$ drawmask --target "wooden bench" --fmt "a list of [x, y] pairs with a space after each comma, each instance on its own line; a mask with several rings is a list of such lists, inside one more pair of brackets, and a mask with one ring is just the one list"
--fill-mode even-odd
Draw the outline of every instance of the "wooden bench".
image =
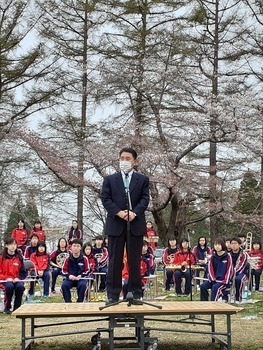
[[[99, 309], [105, 303], [68, 303], [24, 304], [12, 314], [22, 320], [21, 345], [22, 350], [27, 349], [36, 339], [49, 337], [88, 333], [96, 333], [92, 338], [92, 342], [95, 346], [94, 349], [98, 350], [103, 342], [109, 345], [109, 349], [113, 350], [116, 339], [114, 333], [115, 328], [125, 327], [134, 328], [135, 332], [134, 338], [137, 345], [134, 349], [145, 350], [145, 344], [151, 344], [150, 349], [156, 349], [158, 338], [150, 336], [150, 333], [156, 331], [198, 334], [206, 334], [211, 335], [212, 342], [218, 341], [229, 350], [232, 350], [231, 333], [231, 315], [235, 314], [242, 309], [224, 303], [214, 302], [204, 302], [186, 301], [184, 302], [161, 302], [155, 303], [163, 308], [158, 309], [150, 305], [134, 305], [128, 306], [127, 301], [101, 310]], [[101, 326], [101, 321], [107, 321], [109, 326], [91, 329], [77, 330], [77, 327], [70, 327], [70, 332], [61, 330], [61, 325], [78, 324], [85, 322], [99, 322]], [[35, 331], [38, 328], [48, 327], [49, 333], [52, 326], [59, 327], [60, 332], [43, 335], [37, 335]], [[226, 321], [224, 325], [225, 331], [216, 331], [216, 315], [226, 315]], [[63, 322], [59, 322], [43, 324], [36, 324], [36, 319], [53, 318], [61, 318]], [[202, 325], [199, 331], [194, 327], [190, 330], [184, 325]], [[171, 324], [182, 324], [181, 329], [175, 329], [171, 328]], [[155, 326], [157, 321], [161, 322], [162, 327], [150, 326], [153, 321]], [[102, 332], [108, 334], [108, 338], [99, 337]], [[180, 319], [171, 317], [181, 315], [188, 317]], [[209, 316], [208, 318], [197, 318], [196, 315]], [[80, 318], [81, 316], [84, 320], [73, 321], [72, 318]], [[169, 322], [169, 328], [164, 328], [165, 322]], [[28, 319], [30, 323], [30, 327], [26, 326]], [[121, 340], [130, 340], [126, 337]]]

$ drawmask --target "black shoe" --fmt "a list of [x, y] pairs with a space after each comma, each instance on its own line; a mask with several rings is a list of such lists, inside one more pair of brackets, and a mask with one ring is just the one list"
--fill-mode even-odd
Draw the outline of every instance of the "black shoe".
[[117, 299], [113, 299], [111, 298], [107, 300], [105, 304], [106, 306], [111, 305], [117, 303], [118, 303], [119, 300]]
[[3, 312], [3, 314], [9, 314], [10, 316], [11, 312], [9, 309], [4, 309]]

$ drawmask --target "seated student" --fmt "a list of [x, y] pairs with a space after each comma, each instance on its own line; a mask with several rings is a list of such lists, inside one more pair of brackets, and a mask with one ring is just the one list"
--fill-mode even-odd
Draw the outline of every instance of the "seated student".
[[94, 272], [96, 267], [96, 261], [94, 257], [92, 242], [88, 242], [84, 244], [82, 250], [83, 254], [88, 258], [90, 267], [90, 272], [92, 276], [92, 272]]
[[208, 301], [209, 294], [208, 290], [211, 289], [211, 301], [217, 301], [221, 296], [223, 292], [230, 284], [233, 274], [233, 267], [231, 255], [226, 252], [225, 240], [220, 237], [215, 240], [214, 245], [214, 253], [210, 259], [208, 265], [208, 281], [203, 282], [200, 286], [200, 301]]
[[0, 283], [0, 289], [3, 289], [4, 293], [4, 307], [3, 314], [11, 314], [11, 303], [13, 295], [15, 295], [13, 311], [14, 311], [21, 306], [23, 293], [25, 289], [23, 282], [19, 281], [26, 278], [27, 274], [23, 262], [23, 258], [17, 249], [17, 244], [15, 238], [10, 237], [5, 240], [5, 247], [0, 258], [0, 280], [6, 281]]
[[225, 239], [226, 250], [229, 254], [230, 253], [232, 249], [231, 248], [231, 239], [232, 238], [228, 237], [226, 238]]
[[[205, 236], [201, 236], [198, 238], [198, 242], [197, 246], [194, 247], [192, 251], [195, 257], [196, 261], [197, 264], [204, 268], [204, 277], [206, 277], [207, 273], [207, 268], [208, 262], [212, 255], [212, 250], [207, 244], [207, 240]], [[200, 275], [200, 270], [196, 270], [195, 273], [198, 278]], [[200, 283], [200, 280], [197, 280], [197, 284], [199, 287]]]
[[237, 302], [241, 302], [242, 300], [242, 295], [244, 288], [244, 283], [247, 279], [247, 261], [248, 257], [247, 253], [243, 250], [241, 240], [237, 237], [235, 237], [231, 239], [231, 252], [229, 253], [231, 256], [234, 270], [233, 283], [235, 287], [235, 301]]
[[[174, 236], [170, 236], [169, 238], [168, 236], [168, 247], [164, 249], [162, 260], [164, 267], [172, 264], [172, 261], [174, 261], [174, 254], [178, 251], [176, 238]], [[165, 290], [168, 291], [170, 290], [170, 285], [173, 284], [174, 284], [173, 278], [174, 274], [172, 269], [167, 269], [165, 268]]]
[[[47, 250], [46, 243], [42, 241], [38, 241], [37, 248], [36, 252], [31, 254], [30, 259], [33, 263], [34, 263], [37, 275], [38, 276], [43, 280], [44, 284], [44, 298], [49, 298], [50, 275], [49, 255], [47, 254]], [[33, 297], [34, 291], [34, 282], [30, 287], [29, 293], [28, 297], [30, 298]]]
[[46, 237], [45, 236], [44, 229], [43, 231], [41, 223], [38, 219], [37, 221], [35, 221], [33, 228], [30, 234], [30, 239], [34, 233], [35, 234], [38, 236], [39, 241], [41, 241], [45, 242]]
[[18, 222], [18, 226], [12, 232], [11, 237], [15, 239], [17, 243], [18, 249], [20, 249], [24, 255], [24, 253], [25, 249], [28, 242], [28, 232], [26, 229], [25, 223], [23, 219], [20, 219]]
[[55, 290], [56, 281], [58, 276], [62, 274], [62, 266], [64, 261], [68, 255], [67, 244], [67, 240], [63, 237], [61, 237], [58, 242], [57, 249], [53, 251], [50, 255], [50, 264], [52, 267], [51, 273], [52, 275], [51, 292], [53, 293], [57, 292]]
[[[190, 294], [191, 290], [192, 271], [189, 267], [195, 264], [195, 258], [189, 247], [189, 241], [187, 238], [183, 238], [180, 244], [180, 249], [176, 252], [174, 256], [174, 261], [172, 262], [175, 266], [176, 265], [181, 267], [179, 269], [175, 269], [174, 274], [175, 285], [175, 289], [177, 296], [186, 296]], [[185, 278], [185, 289], [184, 294], [182, 294], [181, 283], [182, 285], [182, 278]]]
[[152, 248], [148, 243], [148, 242], [144, 240], [143, 243], [142, 252], [142, 256], [143, 258], [148, 260], [149, 262], [150, 269], [149, 274], [152, 275], [155, 273], [156, 265], [155, 259]]
[[[93, 255], [96, 263], [95, 268], [95, 272], [106, 273], [107, 273], [108, 263], [108, 252], [107, 248], [103, 246], [103, 238], [101, 235], [97, 235], [99, 236], [96, 236], [95, 241], [93, 248]], [[98, 291], [100, 292], [104, 292], [106, 288], [106, 274], [100, 276], [100, 285]]]
[[30, 245], [25, 248], [24, 257], [26, 260], [30, 259], [31, 254], [36, 252], [37, 249], [37, 245], [39, 240], [38, 235], [35, 233], [31, 235], [30, 240]]
[[[141, 264], [140, 264], [142, 283], [142, 287], [144, 287], [147, 281], [146, 277], [150, 275], [150, 260], [146, 257], [144, 256], [144, 252], [147, 252], [148, 245], [146, 241], [145, 240], [142, 249]], [[127, 260], [128, 259], [124, 257], [124, 261], [125, 261], [122, 273], [123, 283], [123, 299], [126, 299], [129, 288], [128, 289], [129, 277], [129, 268]], [[142, 288], [142, 293], [144, 293], [144, 288]], [[143, 294], [140, 296], [143, 297]]]
[[255, 292], [259, 291], [260, 282], [260, 278], [262, 273], [263, 265], [263, 256], [262, 249], [261, 251], [262, 246], [260, 241], [254, 241], [252, 244], [252, 250], [248, 253], [249, 257], [253, 258], [257, 258], [253, 262], [251, 266], [251, 277], [250, 290], [252, 290], [253, 284], [253, 278], [254, 276], [255, 284]]
[[246, 250], [246, 241], [247, 237], [246, 234], [242, 233], [239, 233], [237, 237], [240, 239], [241, 245], [240, 244], [241, 249]]
[[61, 287], [63, 296], [65, 302], [68, 303], [72, 302], [71, 297], [71, 293], [70, 291], [72, 287], [77, 287], [77, 296], [78, 294], [77, 302], [82, 302], [84, 301], [87, 285], [87, 280], [84, 279], [88, 277], [90, 271], [90, 267], [89, 262], [87, 257], [83, 255], [82, 251], [82, 241], [78, 239], [74, 239], [71, 243], [71, 252], [69, 256], [65, 261], [62, 268], [62, 273], [65, 277]]

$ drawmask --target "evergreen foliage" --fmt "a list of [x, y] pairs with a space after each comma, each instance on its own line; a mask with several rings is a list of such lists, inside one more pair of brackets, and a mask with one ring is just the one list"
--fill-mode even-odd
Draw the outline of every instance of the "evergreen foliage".
[[238, 196], [238, 201], [235, 207], [236, 211], [237, 211], [243, 214], [259, 214], [260, 206], [260, 201], [259, 184], [257, 179], [255, 173], [251, 171], [247, 171], [244, 175], [242, 182], [241, 180]]

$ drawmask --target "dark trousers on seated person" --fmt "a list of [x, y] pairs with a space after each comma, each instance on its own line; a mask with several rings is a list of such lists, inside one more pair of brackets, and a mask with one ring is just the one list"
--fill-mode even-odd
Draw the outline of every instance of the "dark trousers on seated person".
[[256, 270], [257, 269], [252, 269], [251, 272], [251, 281], [250, 290], [252, 290], [253, 284], [253, 278], [254, 276], [255, 284], [255, 291], [259, 291], [260, 283], [260, 279], [262, 272], [263, 271], [258, 269]]
[[23, 293], [25, 289], [24, 286], [25, 285], [21, 282], [14, 283], [10, 282], [5, 282], [4, 284], [3, 282], [4, 290], [4, 308], [8, 310], [12, 309], [11, 308], [11, 303], [13, 295], [14, 293], [15, 297], [13, 311], [17, 309], [17, 308], [21, 306]]
[[173, 284], [174, 284], [173, 277], [174, 277], [174, 273], [173, 270], [166, 270], [165, 273], [166, 275], [165, 290], [168, 291], [170, 290], [170, 285]]
[[[47, 296], [49, 295], [50, 278], [50, 274], [49, 271], [44, 271], [43, 276], [39, 278], [41, 278], [43, 280], [44, 284], [44, 295]], [[30, 284], [29, 295], [35, 294], [34, 293], [35, 282], [30, 282]], [[31, 274], [34, 275], [34, 272]]]
[[59, 268], [53, 268], [52, 271], [52, 281], [51, 290], [52, 292], [55, 291], [55, 287], [57, 278], [60, 274], [61, 276], [61, 270], [63, 269]]
[[247, 279], [247, 277], [245, 273], [241, 273], [237, 275], [236, 274], [235, 281], [235, 293], [236, 293], [235, 297], [236, 301], [241, 301], [242, 299], [242, 293], [244, 289], [244, 284]]
[[66, 279], [65, 279], [62, 284], [62, 288], [61, 286], [63, 297], [65, 302], [68, 303], [72, 302], [71, 297], [71, 288], [76, 287], [77, 289], [77, 296], [78, 294], [77, 302], [82, 302], [84, 301], [87, 285], [87, 281], [85, 280], [73, 281]]
[[176, 294], [182, 294], [181, 284], [182, 282], [182, 278], [185, 278], [185, 289], [184, 293], [187, 295], [190, 294], [191, 288], [191, 280], [192, 278], [190, 270], [183, 272], [181, 270], [177, 270], [174, 272], [175, 286]]
[[226, 285], [223, 284], [219, 282], [212, 282], [206, 281], [200, 285], [200, 300], [203, 301], [208, 301], [209, 295], [209, 294], [208, 290], [211, 289], [211, 301], [218, 301], [223, 292], [226, 288]]

